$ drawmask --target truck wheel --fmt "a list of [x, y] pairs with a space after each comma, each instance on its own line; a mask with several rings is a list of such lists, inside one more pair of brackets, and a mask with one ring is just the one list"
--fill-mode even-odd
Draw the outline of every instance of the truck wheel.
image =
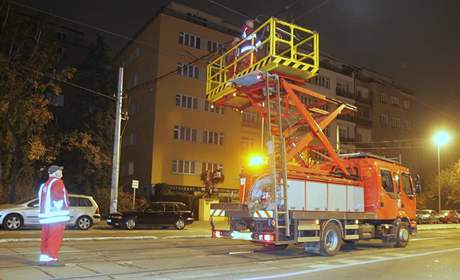
[[328, 223], [322, 232], [322, 237], [320, 241], [320, 254], [323, 256], [333, 256], [337, 254], [341, 247], [342, 243], [342, 238], [340, 229], [338, 225], [334, 223]]
[[407, 223], [403, 222], [399, 224], [399, 226], [396, 233], [397, 233], [395, 247], [403, 248], [406, 247], [409, 242], [410, 234]]

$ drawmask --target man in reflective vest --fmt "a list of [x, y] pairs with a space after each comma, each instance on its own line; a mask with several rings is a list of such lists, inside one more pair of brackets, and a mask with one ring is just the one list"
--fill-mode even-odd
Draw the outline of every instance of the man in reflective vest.
[[40, 213], [39, 214], [39, 221], [42, 225], [41, 238], [41, 252], [39, 260], [40, 265], [53, 266], [64, 266], [64, 263], [58, 261], [58, 254], [63, 238], [65, 226], [67, 221], [70, 220], [69, 211], [69, 201], [67, 192], [63, 180], [61, 179], [63, 175], [63, 167], [55, 165], [51, 165], [48, 169], [49, 178], [45, 183], [41, 185], [38, 196], [39, 200]]
[[[252, 64], [256, 64], [256, 53], [257, 49], [261, 44], [260, 39], [259, 41], [255, 32], [254, 34], [254, 20], [248, 18], [241, 28], [241, 38], [244, 42], [241, 44], [240, 53], [239, 55], [242, 56], [246, 55], [242, 60], [241, 66], [241, 70], [243, 70], [251, 65], [251, 56], [252, 58]], [[248, 52], [252, 52], [251, 54], [247, 54]]]

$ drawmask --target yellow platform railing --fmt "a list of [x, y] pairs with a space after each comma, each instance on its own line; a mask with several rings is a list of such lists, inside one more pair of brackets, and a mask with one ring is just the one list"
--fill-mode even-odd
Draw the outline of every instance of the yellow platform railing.
[[[290, 23], [285, 22], [275, 18], [270, 18], [253, 32], [257, 36], [250, 36], [250, 40], [241, 40], [222, 55], [208, 64], [207, 69], [206, 94], [207, 98], [210, 102], [214, 102], [233, 92], [234, 90], [231, 81], [241, 77], [256, 70], [277, 72], [282, 73], [306, 80], [316, 75], [319, 69], [319, 35], [318, 33]], [[241, 52], [242, 46], [251, 46], [250, 51]]]

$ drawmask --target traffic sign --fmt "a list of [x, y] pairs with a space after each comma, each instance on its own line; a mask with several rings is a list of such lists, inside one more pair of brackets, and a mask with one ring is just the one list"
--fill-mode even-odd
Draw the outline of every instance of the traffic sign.
[[132, 180], [132, 188], [134, 189], [138, 189], [139, 187], [139, 181], [137, 180]]

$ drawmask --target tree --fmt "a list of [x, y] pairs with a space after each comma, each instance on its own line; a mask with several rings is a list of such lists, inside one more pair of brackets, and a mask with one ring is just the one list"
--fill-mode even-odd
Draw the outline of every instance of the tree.
[[209, 197], [213, 196], [216, 190], [216, 185], [221, 183], [224, 182], [224, 175], [221, 169], [220, 168], [213, 171], [212, 171], [208, 169], [204, 170], [200, 176], [200, 178], [203, 183], [205, 187], [205, 192], [204, 197], [210, 198]]
[[[9, 202], [15, 201], [18, 191], [25, 194], [30, 195], [33, 179], [37, 177], [41, 167], [54, 160], [59, 152], [61, 138], [54, 135], [48, 135], [46, 131], [53, 117], [48, 107], [48, 100], [46, 96], [59, 95], [62, 88], [54, 81], [71, 79], [75, 71], [74, 69], [56, 70], [57, 56], [56, 46], [47, 42], [47, 28], [41, 19], [30, 17], [17, 18], [17, 17], [8, 18], [7, 14], [2, 14], [2, 20], [3, 24], [0, 39], [0, 120], [1, 124], [0, 135], [0, 163], [1, 167], [0, 186], [2, 190], [7, 192]], [[24, 187], [20, 189], [17, 188], [19, 183]]]
[[422, 190], [422, 194], [418, 200], [418, 204], [422, 207], [436, 209], [438, 208], [438, 180], [440, 177], [441, 189], [441, 207], [444, 209], [460, 209], [460, 160], [449, 167], [442, 170], [440, 176], [441, 177], [436, 176], [431, 180], [429, 180]]

